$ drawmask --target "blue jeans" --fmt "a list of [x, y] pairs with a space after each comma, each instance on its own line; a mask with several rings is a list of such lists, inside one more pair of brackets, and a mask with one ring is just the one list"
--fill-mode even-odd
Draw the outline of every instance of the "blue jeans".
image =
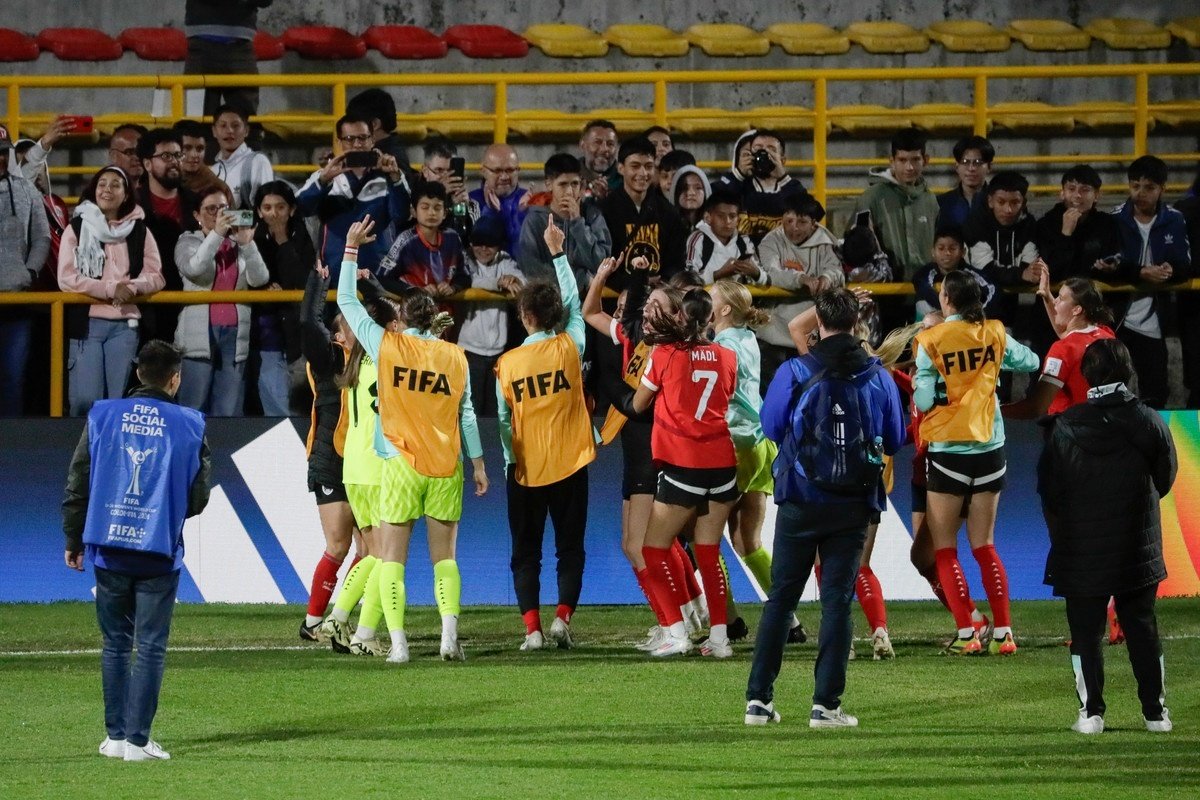
[[[165, 655], [180, 576], [179, 570], [153, 577], [138, 577], [96, 567], [95, 572], [97, 617], [103, 640], [101, 665], [107, 736], [114, 740], [125, 740], [137, 746], [145, 746], [150, 737], [151, 726], [156, 712], [165, 664]], [[131, 653], [136, 640], [137, 658], [131, 667]]]
[[[31, 344], [33, 320], [24, 309], [10, 305], [3, 313], [6, 317], [0, 320], [0, 416], [7, 417], [23, 416], [24, 411], [24, 389]], [[17, 318], [7, 318], [11, 314]]]
[[178, 400], [182, 405], [199, 410], [211, 416], [224, 417], [241, 416], [243, 412], [245, 362], [236, 362], [236, 351], [238, 332], [237, 326], [209, 326], [211, 359], [187, 358], [183, 360]]
[[755, 643], [754, 656], [746, 694], [747, 700], [773, 701], [773, 683], [779, 674], [792, 616], [819, 553], [822, 567], [820, 594], [822, 613], [818, 641], [813, 702], [829, 709], [838, 708], [845, 688], [847, 665], [852, 638], [851, 606], [854, 596], [854, 585], [871, 512], [865, 502], [861, 504], [799, 506], [790, 502], [778, 505], [772, 564], [772, 588], [766, 602]]
[[290, 417], [290, 373], [283, 352], [275, 350], [265, 350], [250, 355], [258, 361], [257, 378], [257, 386], [264, 417]]
[[138, 346], [138, 331], [125, 320], [113, 320], [89, 318], [87, 339], [70, 339], [68, 366], [69, 378], [68, 397], [71, 416], [86, 416], [95, 400], [123, 398]]

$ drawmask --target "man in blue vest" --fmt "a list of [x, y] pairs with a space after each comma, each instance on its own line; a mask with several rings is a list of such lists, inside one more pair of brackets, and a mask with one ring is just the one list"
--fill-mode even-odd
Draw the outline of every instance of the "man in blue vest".
[[[83, 572], [85, 551], [95, 568], [97, 617], [102, 636], [102, 677], [107, 735], [98, 750], [103, 756], [133, 761], [170, 759], [169, 754], [150, 738], [150, 728], [156, 711], [183, 556], [184, 519], [201, 513], [209, 499], [210, 462], [202, 414], [174, 403], [180, 383], [182, 352], [175, 346], [156, 340], [148, 342], [138, 355], [137, 377], [142, 385], [127, 398], [94, 403], [70, 467], [63, 506], [66, 566]], [[138, 656], [131, 669], [131, 653], [136, 640]]]

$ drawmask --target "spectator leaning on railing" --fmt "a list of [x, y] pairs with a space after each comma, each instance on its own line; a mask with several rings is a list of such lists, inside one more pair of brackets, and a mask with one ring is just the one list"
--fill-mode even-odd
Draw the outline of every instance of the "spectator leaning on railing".
[[135, 297], [153, 294], [164, 287], [159, 248], [146, 224], [144, 211], [137, 205], [128, 177], [119, 167], [106, 166], [95, 175], [84, 190], [69, 227], [63, 231], [58, 262], [58, 279], [61, 290], [82, 293], [104, 302], [87, 306], [73, 306], [68, 316], [69, 351], [68, 360], [70, 413], [74, 416], [86, 415], [95, 400], [122, 398], [138, 346], [139, 307], [129, 302]]
[[581, 289], [589, 284], [600, 264], [611, 252], [611, 236], [598, 203], [592, 198], [583, 197], [582, 166], [578, 159], [568, 153], [555, 153], [544, 163], [545, 191], [531, 196], [522, 225], [518, 261], [524, 274], [531, 279], [552, 279], [554, 266], [543, 237], [552, 213], [565, 235], [564, 249]]

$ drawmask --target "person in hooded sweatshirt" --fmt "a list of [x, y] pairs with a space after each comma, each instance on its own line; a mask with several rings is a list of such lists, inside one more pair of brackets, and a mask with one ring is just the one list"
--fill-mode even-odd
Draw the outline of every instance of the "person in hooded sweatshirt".
[[741, 213], [737, 230], [757, 245], [767, 233], [777, 225], [783, 214], [783, 202], [787, 197], [808, 193], [801, 181], [788, 174], [784, 139], [777, 132], [758, 128], [749, 139], [739, 141], [739, 146], [747, 140], [749, 147], [738, 152], [738, 168], [742, 175], [740, 182], [735, 183], [722, 178], [721, 184], [741, 196]]
[[[678, 212], [685, 228], [690, 232], [701, 221], [703, 214], [703, 206], [712, 193], [713, 188], [704, 172], [694, 165], [686, 165], [676, 170], [673, 174], [667, 197]], [[724, 188], [725, 184], [717, 184]]]
[[686, 268], [700, 275], [706, 285], [727, 278], [742, 283], [766, 284], [767, 277], [761, 266], [754, 246], [749, 237], [738, 232], [738, 221], [741, 210], [741, 199], [727, 189], [717, 189], [704, 204], [703, 217], [688, 238], [686, 248]]
[[[963, 231], [968, 249], [967, 261], [970, 266], [982, 272], [991, 284], [998, 287], [1037, 285], [1042, 264], [1035, 239], [1036, 222], [1025, 206], [1029, 183], [1025, 177], [1014, 171], [1002, 171], [995, 174], [986, 189], [985, 205], [970, 216]], [[1001, 297], [995, 316], [1011, 328], [1015, 320], [1017, 304], [1015, 295]], [[1050, 342], [1042, 341], [1043, 346], [1034, 348], [1043, 353]], [[1018, 338], [1026, 338], [1028, 332], [1017, 331]]]
[[597, 201], [590, 197], [585, 197], [582, 177], [583, 166], [579, 159], [567, 153], [555, 153], [546, 161], [544, 167], [545, 191], [532, 195], [521, 228], [518, 263], [523, 274], [531, 279], [550, 280], [554, 274], [553, 260], [544, 241], [544, 233], [552, 214], [565, 234], [564, 250], [576, 274], [577, 282], [582, 289], [588, 285], [602, 261], [609, 256], [612, 242], [608, 228]]
[[85, 416], [96, 400], [122, 398], [138, 345], [139, 308], [130, 300], [160, 291], [165, 285], [158, 246], [146, 225], [144, 211], [137, 205], [134, 191], [126, 174], [118, 167], [108, 166], [97, 172], [84, 190], [71, 223], [63, 232], [58, 259], [58, 282], [62, 291], [83, 293], [104, 302], [80, 307], [82, 313], [69, 319], [68, 396], [71, 416]]
[[869, 175], [871, 184], [856, 203], [855, 212], [870, 211], [872, 224], [897, 279], [911, 280], [915, 272], [924, 265], [933, 246], [933, 237], [939, 212], [938, 201], [923, 178], [923, 172], [928, 163], [925, 134], [916, 129], [907, 128], [897, 132], [891, 139], [889, 167], [883, 171]]
[[214, 174], [230, 188], [234, 197], [234, 208], [243, 209], [252, 208], [252, 203], [259, 186], [274, 180], [274, 173], [270, 161], [265, 154], [253, 151], [245, 141], [250, 131], [248, 111], [238, 105], [221, 105], [213, 115], [212, 133], [218, 144], [219, 151], [212, 167]]
[[1051, 540], [1043, 581], [1064, 599], [1071, 636], [1070, 653], [1080, 707], [1072, 730], [1088, 735], [1104, 731], [1104, 678], [1102, 642], [1109, 599], [1112, 595], [1124, 632], [1146, 729], [1152, 732], [1169, 732], [1173, 726], [1165, 704], [1164, 667], [1155, 609], [1159, 583], [1166, 578], [1159, 504], [1175, 482], [1178, 464], [1171, 433], [1161, 417], [1139, 400], [1133, 392], [1136, 378], [1129, 351], [1118, 339], [1094, 341], [1084, 353], [1081, 368], [1090, 387], [1087, 402], [1075, 405], [1059, 416], [1038, 467], [1039, 487]]

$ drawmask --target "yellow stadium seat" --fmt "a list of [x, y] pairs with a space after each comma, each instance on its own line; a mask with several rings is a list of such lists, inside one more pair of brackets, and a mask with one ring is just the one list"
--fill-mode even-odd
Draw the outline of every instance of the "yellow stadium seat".
[[934, 23], [925, 29], [926, 35], [931, 39], [940, 43], [945, 49], [955, 52], [1003, 52], [1011, 46], [1011, 37], [1006, 33], [985, 22], [974, 20], [947, 20]]
[[710, 137], [733, 138], [750, 129], [750, 121], [744, 118], [730, 115], [726, 109], [698, 107], [668, 112], [668, 118], [672, 128], [693, 139]]
[[[1095, 101], [1072, 104], [1081, 109], [1073, 115], [1078, 124], [1094, 130], [1111, 130], [1115, 129], [1128, 130], [1133, 127], [1135, 115], [1132, 104], [1107, 101]], [[1148, 122], [1148, 129], [1153, 129], [1155, 123], [1152, 117]]]
[[945, 134], [968, 133], [972, 131], [974, 126], [974, 112], [972, 107], [964, 104], [948, 103], [924, 103], [915, 105], [909, 108], [909, 118], [914, 126], [934, 134]]
[[825, 55], [844, 54], [850, 50], [850, 41], [847, 36], [824, 24], [803, 22], [805, 23], [776, 23], [767, 28], [764, 33], [770, 42], [779, 46], [787, 53], [793, 55]]
[[428, 127], [429, 132], [439, 134], [453, 141], [469, 140], [486, 141], [493, 137], [494, 123], [490, 115], [478, 111], [457, 109], [445, 109], [426, 113], [415, 117]]
[[508, 116], [509, 130], [528, 140], [573, 141], [579, 138], [582, 128], [586, 121], [578, 114], [553, 110], [533, 109], [527, 110], [511, 111]]
[[586, 121], [594, 119], [606, 119], [614, 123], [617, 129], [619, 137], [623, 139], [627, 137], [640, 134], [655, 123], [654, 114], [649, 111], [643, 111], [631, 108], [601, 108], [590, 111], [583, 115], [587, 119], [581, 119], [577, 133], [581, 130]]
[[850, 25], [845, 32], [851, 42], [857, 43], [868, 52], [892, 54], [919, 53], [927, 51], [930, 45], [929, 38], [923, 33], [903, 23], [891, 22], [857, 22]]
[[704, 23], [690, 26], [685, 33], [689, 42], [704, 51], [707, 55], [717, 57], [740, 57], [765, 55], [770, 51], [771, 43], [765, 36], [745, 26], [737, 24], [712, 24]]
[[867, 104], [858, 105], [835, 106], [829, 110], [829, 118], [834, 128], [839, 129], [853, 136], [864, 136], [886, 134], [893, 132], [898, 129], [911, 127], [911, 122], [906, 116], [889, 114], [890, 109], [881, 105]]
[[[753, 116], [750, 122], [752, 126], [761, 127], [773, 130], [783, 135], [801, 135], [811, 133], [815, 127], [815, 120], [812, 109], [801, 106], [761, 106], [750, 109]], [[831, 127], [827, 122], [827, 129]]]
[[1074, 129], [1074, 117], [1069, 113], [1057, 111], [1054, 106], [1043, 102], [1018, 101], [997, 103], [991, 107], [991, 120], [998, 126], [1012, 132], [1031, 135], [1055, 135], [1069, 133]]
[[1166, 30], [1143, 20], [1128, 18], [1102, 18], [1093, 20], [1083, 29], [1094, 37], [1103, 41], [1110, 49], [1129, 50], [1164, 49], [1170, 46], [1171, 34]]
[[1087, 49], [1091, 42], [1091, 36], [1068, 22], [1051, 19], [1023, 19], [1010, 21], [1007, 31], [1013, 38], [1021, 42], [1027, 49], [1037, 51], [1070, 51]]
[[[1166, 110], [1151, 109], [1151, 113], [1154, 120], [1175, 129], [1195, 130], [1200, 127], [1200, 102], [1193, 101], [1184, 104], [1188, 107]], [[1173, 103], [1174, 106], [1181, 103]]]
[[576, 58], [603, 57], [608, 53], [609, 45], [605, 39], [588, 28], [571, 24], [537, 24], [526, 28], [523, 37], [548, 56]]
[[1200, 16], [1195, 16], [1178, 19], [1173, 21], [1167, 25], [1167, 29], [1171, 34], [1185, 42], [1191, 47], [1196, 48], [1200, 48]]
[[620, 48], [629, 56], [658, 57], [673, 57], [687, 55], [691, 45], [686, 38], [663, 26], [647, 24], [619, 24], [608, 27], [603, 36], [611, 44]]

